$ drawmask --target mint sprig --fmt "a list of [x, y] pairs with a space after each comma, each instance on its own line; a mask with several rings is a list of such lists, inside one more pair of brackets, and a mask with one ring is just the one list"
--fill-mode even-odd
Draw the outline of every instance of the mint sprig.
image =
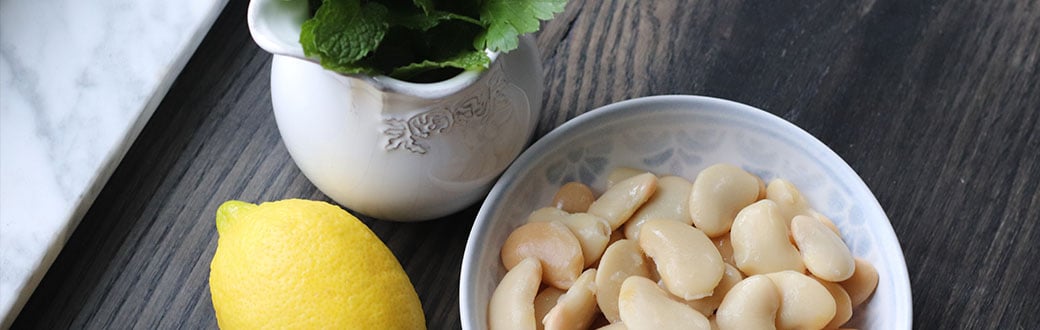
[[481, 7], [480, 14], [481, 21], [487, 27], [487, 31], [480, 36], [475, 42], [475, 47], [505, 52], [518, 47], [518, 39], [520, 35], [537, 31], [541, 20], [549, 20], [557, 13], [563, 11], [567, 0], [528, 0], [524, 1], [508, 0], [486, 0]]
[[413, 63], [400, 67], [394, 69], [389, 75], [400, 79], [409, 80], [431, 70], [447, 68], [473, 68], [486, 67], [489, 62], [488, 56], [483, 51], [472, 51], [459, 54], [457, 56], [439, 61], [424, 60], [423, 62]]
[[306, 56], [318, 59], [324, 68], [347, 74], [385, 75], [406, 80], [435, 80], [440, 78], [430, 74], [448, 69], [461, 70], [476, 70], [485, 68], [491, 63], [485, 51], [507, 52], [518, 47], [518, 39], [521, 34], [537, 31], [541, 20], [546, 20], [564, 9], [565, 0], [321, 0], [310, 0], [318, 5], [314, 10], [314, 16], [303, 24], [300, 40]]
[[383, 40], [389, 28], [388, 20], [389, 10], [380, 3], [369, 2], [362, 5], [360, 0], [326, 1], [317, 10], [314, 17], [303, 24], [300, 41], [307, 56], [318, 55], [324, 67], [345, 73], [371, 73], [375, 71], [358, 64], [360, 60], [376, 49]]

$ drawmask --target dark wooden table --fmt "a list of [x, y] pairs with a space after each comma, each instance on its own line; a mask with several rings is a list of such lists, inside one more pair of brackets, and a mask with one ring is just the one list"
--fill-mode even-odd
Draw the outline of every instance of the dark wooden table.
[[[566, 11], [545, 25], [538, 37], [547, 76], [540, 135], [589, 109], [625, 99], [656, 94], [698, 94], [730, 99], [770, 111], [809, 131], [841, 155], [872, 189], [889, 216], [904, 250], [912, 286], [915, 324], [923, 328], [1036, 328], [1040, 321], [1040, 77], [1040, 1], [961, 0], [751, 1], [571, 1]], [[245, 20], [246, 1], [231, 0], [16, 320], [14, 328], [216, 328], [207, 280], [217, 238], [213, 220], [216, 207], [225, 200], [265, 201], [296, 197], [328, 200], [298, 171], [281, 142], [273, 119], [269, 89], [270, 55], [257, 48], [249, 36]], [[431, 329], [459, 328], [458, 281], [464, 246], [478, 205], [440, 220], [407, 224], [364, 219], [399, 258], [418, 291]]]

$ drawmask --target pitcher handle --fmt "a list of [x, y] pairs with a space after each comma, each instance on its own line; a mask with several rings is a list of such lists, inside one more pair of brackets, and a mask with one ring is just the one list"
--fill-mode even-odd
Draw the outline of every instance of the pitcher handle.
[[263, 49], [273, 54], [293, 57], [317, 63], [318, 61], [305, 56], [299, 40], [302, 25], [310, 16], [307, 0], [251, 0], [247, 12], [247, 20], [250, 33], [255, 42]]

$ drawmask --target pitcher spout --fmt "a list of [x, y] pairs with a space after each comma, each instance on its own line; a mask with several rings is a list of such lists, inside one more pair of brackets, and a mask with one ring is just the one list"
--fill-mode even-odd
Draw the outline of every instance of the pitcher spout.
[[316, 59], [309, 58], [305, 55], [302, 47], [299, 42], [299, 38], [302, 28], [302, 24], [310, 17], [310, 8], [307, 0], [251, 0], [247, 12], [247, 20], [250, 33], [255, 42], [263, 49], [273, 54], [288, 56], [312, 62], [319, 63]]

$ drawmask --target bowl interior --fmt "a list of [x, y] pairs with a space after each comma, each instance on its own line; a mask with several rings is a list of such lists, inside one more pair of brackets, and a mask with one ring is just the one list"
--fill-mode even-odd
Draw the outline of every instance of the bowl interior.
[[660, 174], [678, 175], [691, 180], [705, 167], [722, 162], [734, 164], [768, 181], [775, 178], [785, 178], [796, 184], [814, 209], [833, 219], [855, 256], [868, 260], [877, 268], [880, 278], [877, 290], [869, 301], [858, 308], [850, 325], [866, 329], [909, 329], [911, 325], [911, 301], [908, 275], [899, 243], [884, 212], [866, 185], [844, 161], [814, 137], [780, 118], [746, 105], [714, 98], [693, 96], [656, 96], [620, 102], [591, 111], [566, 123], [541, 139], [519, 157], [501, 177], [481, 208], [467, 243], [460, 282], [462, 323], [465, 329], [483, 329], [487, 323], [486, 308], [492, 292], [506, 271], [499, 260], [500, 247], [511, 231], [523, 224], [531, 211], [548, 205], [555, 191], [565, 182], [578, 181], [588, 184], [598, 195], [604, 191], [607, 174], [614, 168], [624, 166], [644, 169]]

